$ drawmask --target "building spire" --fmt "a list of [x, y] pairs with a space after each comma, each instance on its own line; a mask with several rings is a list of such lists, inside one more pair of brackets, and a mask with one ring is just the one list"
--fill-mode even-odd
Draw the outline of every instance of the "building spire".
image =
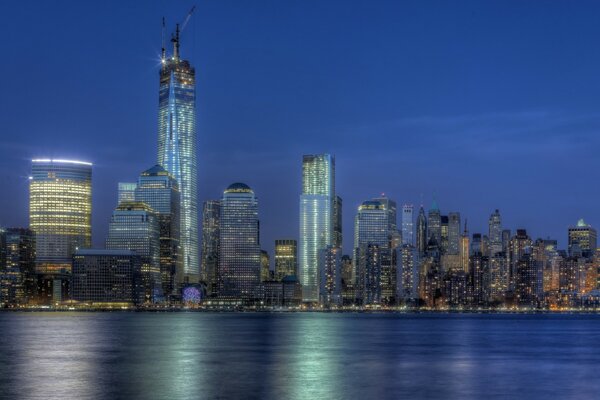
[[165, 41], [165, 19], [166, 18], [162, 17], [162, 22], [161, 39], [162, 43], [161, 54], [161, 62], [164, 63], [165, 61], [166, 56]]
[[173, 44], [173, 58], [178, 61], [179, 57], [180, 36], [179, 22], [177, 25], [176, 23], [176, 30], [174, 35], [172, 36], [171, 41]]

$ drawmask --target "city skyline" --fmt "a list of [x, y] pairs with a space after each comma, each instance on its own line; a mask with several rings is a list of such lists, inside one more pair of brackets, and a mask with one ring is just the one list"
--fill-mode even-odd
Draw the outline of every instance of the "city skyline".
[[[200, 189], [199, 205], [205, 200], [217, 198], [230, 182], [242, 181], [251, 186], [261, 200], [261, 241], [272, 256], [274, 240], [281, 237], [297, 238], [298, 212], [297, 202], [301, 170], [298, 166], [303, 153], [328, 153], [335, 155], [337, 164], [336, 191], [344, 200], [344, 254], [350, 254], [349, 240], [353, 235], [353, 225], [354, 211], [362, 201], [376, 197], [383, 191], [400, 205], [406, 203], [413, 203], [417, 214], [422, 193], [426, 214], [434, 191], [442, 212], [459, 211], [463, 220], [468, 219], [471, 232], [487, 233], [487, 219], [492, 211], [497, 208], [501, 211], [504, 225], [513, 229], [526, 228], [532, 237], [550, 237], [559, 241], [559, 248], [566, 248], [567, 228], [583, 217], [590, 225], [597, 226], [599, 216], [593, 205], [593, 200], [596, 194], [592, 185], [582, 189], [583, 177], [573, 173], [583, 167], [585, 171], [593, 171], [596, 165], [589, 158], [589, 148], [593, 148], [596, 141], [592, 134], [598, 125], [594, 121], [593, 98], [587, 93], [587, 102], [583, 102], [585, 95], [568, 97], [573, 109], [568, 112], [569, 104], [556, 101], [552, 104], [540, 103], [542, 95], [527, 104], [516, 102], [510, 106], [504, 105], [496, 107], [496, 105], [469, 107], [461, 101], [461, 106], [451, 105], [443, 85], [437, 88], [430, 86], [421, 98], [415, 97], [415, 87], [409, 87], [403, 92], [399, 92], [397, 101], [390, 98], [390, 92], [383, 91], [385, 101], [378, 101], [376, 106], [389, 110], [382, 116], [371, 108], [369, 113], [349, 117], [349, 112], [366, 103], [357, 99], [357, 106], [351, 106], [339, 96], [333, 96], [338, 109], [326, 108], [318, 112], [307, 107], [305, 102], [293, 102], [295, 90], [291, 90], [288, 83], [283, 86], [290, 92], [274, 90], [273, 86], [267, 86], [268, 93], [284, 96], [286, 108], [276, 107], [264, 118], [274, 121], [269, 132], [258, 136], [260, 144], [254, 144], [236, 132], [253, 131], [252, 137], [265, 126], [257, 119], [241, 119], [253, 123], [235, 129], [225, 114], [226, 110], [237, 112], [237, 116], [248, 117], [248, 111], [238, 111], [239, 107], [225, 107], [222, 95], [216, 95], [216, 88], [227, 83], [226, 75], [216, 72], [216, 65], [223, 61], [214, 45], [209, 44], [215, 27], [208, 16], [212, 13], [235, 13], [230, 8], [209, 3], [198, 10], [182, 39], [183, 46], [191, 46], [186, 51], [200, 78], [198, 113], [202, 125], [198, 127], [200, 146]], [[137, 78], [127, 80], [129, 90], [120, 94], [124, 99], [113, 99], [116, 107], [122, 100], [142, 116], [133, 117], [131, 112], [125, 120], [115, 108], [103, 110], [92, 107], [85, 112], [75, 113], [73, 125], [65, 125], [65, 117], [51, 117], [48, 113], [53, 110], [53, 106], [39, 107], [63, 80], [58, 75], [56, 83], [45, 82], [37, 92], [40, 98], [31, 100], [39, 106], [33, 108], [42, 125], [34, 126], [32, 122], [20, 120], [29, 130], [31, 136], [26, 136], [13, 120], [20, 115], [14, 107], [24, 100], [19, 93], [13, 103], [4, 98], [2, 103], [7, 111], [8, 129], [15, 134], [3, 140], [2, 153], [2, 166], [14, 165], [14, 168], [4, 168], [1, 176], [8, 193], [1, 201], [0, 226], [27, 226], [27, 185], [26, 178], [29, 174], [29, 159], [41, 156], [84, 159], [94, 163], [94, 199], [92, 221], [94, 247], [99, 247], [107, 237], [109, 219], [115, 205], [116, 189], [117, 182], [134, 180], [145, 167], [156, 163], [151, 157], [156, 144], [156, 121], [157, 89], [156, 78], [160, 49], [160, 17], [167, 7], [154, 3], [142, 12], [139, 22], [140, 33], [130, 34], [137, 40], [143, 39], [144, 45], [137, 47], [126, 41], [110, 41], [110, 48], [100, 46], [97, 51], [87, 47], [76, 46], [68, 51], [77, 63], [83, 63], [82, 57], [91, 57], [98, 60], [109, 50], [128, 62], [119, 63], [120, 74]], [[101, 37], [104, 30], [94, 32], [83, 30], [76, 16], [85, 14], [86, 6], [76, 6], [65, 16], [57, 18], [55, 30], [48, 32], [49, 38], [57, 38], [75, 26], [83, 37], [93, 43], [103, 43], [109, 39]], [[394, 48], [386, 38], [382, 45], [386, 51], [375, 53], [386, 60], [398, 62], [397, 58], [391, 56], [395, 51], [412, 50], [413, 63], [406, 63], [411, 69], [423, 62], [423, 53], [414, 49], [408, 39], [401, 39]], [[280, 120], [291, 111], [294, 118], [310, 109], [312, 123], [294, 128], [287, 141], [273, 140], [273, 132], [280, 132], [290, 126]], [[109, 77], [113, 72], [111, 65], [100, 64], [108, 68], [100, 78], [96, 78], [102, 85], [93, 84], [88, 88], [99, 105], [106, 105], [106, 94], [115, 90], [114, 84]], [[73, 94], [91, 83], [85, 73], [74, 71], [70, 83], [64, 86], [66, 96], [58, 102], [70, 107], [75, 107]], [[353, 138], [360, 132], [359, 128], [380, 133], [391, 145], [358, 147], [363, 153], [359, 159], [353, 146], [360, 142]], [[14, 48], [14, 43], [9, 43], [9, 50], [24, 52], [14, 66], [4, 66], [9, 72], [33, 55], [29, 53], [46, 40], [40, 38], [40, 31], [35, 29], [31, 32], [24, 32], [20, 40], [32, 41], [32, 49]], [[240, 42], [239, 31], [224, 38], [222, 44], [227, 46], [227, 58], [236, 58], [236, 43], [242, 45], [241, 54], [247, 56], [249, 50], [263, 48], [259, 43], [248, 40]], [[481, 148], [477, 145], [498, 139], [507, 140], [506, 134], [513, 144], [515, 137], [524, 141], [522, 146], [500, 148], [508, 158], [500, 160], [489, 154], [492, 149]], [[515, 100], [519, 94], [523, 97], [532, 97], [530, 90], [546, 80], [554, 82], [551, 76], [536, 77], [532, 73], [533, 65], [528, 65], [521, 77], [535, 80], [530, 86], [514, 94], [503, 92], [503, 101]], [[258, 54], [247, 69], [233, 63], [225, 71], [229, 73], [236, 71], [242, 75], [235, 83], [242, 83], [241, 79], [268, 59], [268, 54], [280, 54], [267, 52]], [[352, 60], [358, 55], [375, 56], [369, 49], [369, 31], [376, 29], [372, 26], [364, 32], [366, 42], [347, 53], [337, 54], [341, 60]], [[272, 51], [279, 50], [285, 56], [290, 56], [280, 42], [266, 38], [252, 26], [244, 25], [249, 33], [262, 38], [264, 46]], [[331, 58], [327, 58], [324, 67], [318, 72], [308, 56], [300, 65], [312, 74], [320, 72], [333, 79], [330, 70], [333, 64], [340, 66]], [[55, 57], [31, 78], [35, 82], [65, 63], [65, 58]], [[473, 140], [474, 132], [485, 132], [474, 144], [473, 148], [482, 152], [477, 156], [461, 153], [457, 148], [467, 140]], [[371, 76], [372, 69], [367, 68], [366, 77], [368, 84], [361, 93], [371, 100], [380, 82]], [[550, 7], [537, 23], [543, 29], [561, 9], [561, 3]], [[240, 85], [240, 100], [245, 99], [247, 103], [268, 101], [260, 95], [251, 98], [248, 86]], [[343, 16], [349, 24], [361, 9], [361, 3], [351, 3]], [[184, 4], [166, 18], [170, 25], [184, 17], [188, 7]], [[464, 38], [464, 53], [471, 56], [481, 43], [474, 39]], [[434, 152], [415, 136], [415, 132], [440, 141]], [[490, 16], [494, 10], [493, 5], [479, 7], [481, 21], [498, 22]], [[483, 22], [473, 22], [458, 10], [454, 15], [461, 16], [470, 22], [466, 29], [470, 31], [480, 29], [484, 33], [493, 34], [479, 25]], [[406, 81], [404, 77], [392, 75], [390, 70], [384, 69], [385, 75], [394, 88]], [[512, 56], [512, 62], [505, 65], [516, 69], [519, 64], [514, 64], [517, 53], [509, 52], [507, 45], [492, 46], [495, 51], [502, 50]], [[576, 10], [569, 10], [583, 25], [578, 32], [594, 29], [586, 24], [588, 20]], [[460, 75], [460, 82], [468, 87], [481, 79], [465, 73]], [[487, 173], [474, 182], [471, 168], [474, 161]], [[438, 107], [434, 112], [424, 105], [419, 109], [405, 103], [411, 98], [423, 105], [428, 101]], [[43, 11], [53, 12], [42, 6], [31, 17], [43, 27], [49, 24], [41, 19]], [[320, 27], [325, 27], [325, 21], [312, 14], [310, 9], [300, 10]], [[116, 28], [125, 27], [125, 12], [117, 10], [115, 18]], [[590, 53], [582, 65], [593, 70], [598, 60]], [[278, 82], [289, 82], [291, 75], [270, 71]], [[484, 58], [477, 61], [482, 64], [481, 75], [490, 76], [492, 71]], [[462, 130], [467, 131], [456, 137], [457, 144], [450, 143], [440, 131], [450, 135]], [[112, 120], [111, 115], [121, 116], [110, 124], [95, 124], [101, 116]], [[233, 147], [228, 149], [216, 138], [226, 133], [232, 138], [226, 142]], [[150, 99], [135, 107], [131, 103], [141, 99], [132, 93], [142, 93]], [[575, 137], [580, 141], [570, 145], [565, 140], [570, 139], [571, 127], [577, 128]], [[576, 77], [568, 76], [569, 80], [579, 92], [585, 93]], [[548, 124], [564, 128], [562, 136], [556, 132], [546, 135], [549, 131]], [[225, 164], [218, 162], [225, 153], [234, 154], [234, 160]], [[275, 25], [288, 41], [295, 37], [287, 30]], [[512, 176], [517, 183], [507, 183], [506, 178], [499, 179], [499, 170], [505, 171], [501, 175]], [[423, 17], [417, 6], [405, 5], [405, 12], [412, 11]], [[316, 94], [323, 96], [331, 94], [331, 90], [313, 88]], [[422, 33], [414, 38], [427, 42], [427, 36], [413, 27], [411, 32]], [[539, 38], [525, 35], [524, 43], [535, 44]], [[266, 2], [261, 9], [269, 14], [276, 11]], [[440, 18], [436, 12], [424, 20], [429, 23]], [[396, 29], [396, 25], [384, 18], [384, 26], [390, 29]], [[388, 111], [397, 104], [402, 104], [401, 111], [397, 113]], [[55, 46], [55, 51], [61, 54], [70, 46]], [[380, 178], [376, 172], [383, 166], [389, 170]], [[341, 82], [354, 81], [352, 76], [342, 74]], [[75, 133], [86, 137], [86, 141], [73, 141]], [[438, 57], [443, 54], [441, 46], [431, 49]], [[311, 56], [304, 44], [298, 50], [304, 55]], [[473, 100], [477, 97], [474, 91], [467, 91], [466, 97]], [[327, 4], [324, 11], [329, 16], [335, 7]], [[13, 5], [15, 14], [24, 13], [25, 9]], [[318, 47], [313, 55], [326, 53], [326, 48]], [[28, 69], [22, 69], [8, 74], [20, 76]], [[545, 152], [559, 160], [557, 162], [546, 160]], [[383, 12], [384, 5], [369, 12], [379, 14]], [[448, 166], [437, 159], [454, 159]], [[569, 165], [568, 161], [578, 159], [578, 167]], [[356, 68], [342, 69], [345, 73], [358, 72]], [[298, 21], [289, 14], [285, 14], [286, 21]], [[98, 19], [108, 9], [100, 7]], [[435, 96], [446, 97], [445, 101], [434, 101]], [[396, 12], [404, 9], [387, 3]], [[262, 76], [259, 83], [269, 83], [267, 77]], [[375, 62], [374, 68], [383, 68], [382, 62]], [[510, 36], [509, 43], [516, 44], [516, 38]], [[541, 71], [550, 72], [541, 65], [536, 66]], [[555, 45], [559, 46], [568, 44], [567, 39]], [[212, 108], [211, 104], [220, 104], [220, 109]], [[518, 29], [527, 29], [516, 21]], [[98, 129], [106, 129], [105, 135], [100, 134]], [[449, 152], [455, 152], [457, 157], [450, 157]], [[532, 11], [523, 6], [523, 13]], [[343, 24], [342, 32], [350, 28]], [[391, 152], [384, 147], [397, 148]], [[481, 199], [483, 189], [487, 198]], [[93, 19], [90, 23], [94, 26], [98, 23]], [[14, 93], [8, 85], [7, 93]], [[433, 156], [433, 160], [419, 161]], [[243, 20], [243, 16], [235, 14], [237, 18]], [[12, 28], [10, 21], [6, 29]], [[406, 171], [417, 171], [411, 175]], [[516, 122], [506, 123], [513, 118]], [[446, 147], [440, 152], [439, 146]], [[324, 78], [314, 78], [319, 82]], [[548, 140], [539, 139], [541, 135]], [[317, 40], [314, 36], [308, 40]]]

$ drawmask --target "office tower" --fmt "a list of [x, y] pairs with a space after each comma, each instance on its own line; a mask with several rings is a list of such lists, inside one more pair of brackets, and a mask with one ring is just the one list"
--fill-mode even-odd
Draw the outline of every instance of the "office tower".
[[92, 163], [70, 160], [34, 159], [32, 163], [32, 173], [30, 179], [30, 201], [29, 208], [30, 228], [35, 234], [36, 265], [42, 302], [59, 302], [68, 294], [68, 285], [72, 262], [72, 256], [76, 248], [91, 247]]
[[280, 239], [275, 241], [275, 279], [279, 281], [283, 280], [284, 277], [289, 276], [297, 276], [298, 272], [297, 253], [297, 241], [292, 239]]
[[528, 247], [523, 254], [518, 260], [516, 264], [515, 275], [515, 291], [517, 300], [519, 305], [524, 306], [533, 307], [537, 306], [540, 301], [543, 287], [542, 284], [542, 270], [539, 265], [534, 259], [531, 252], [531, 247]]
[[397, 294], [396, 296], [399, 303], [410, 305], [415, 305], [418, 298], [419, 275], [418, 271], [419, 263], [419, 258], [417, 249], [410, 244], [405, 244], [396, 250], [398, 262], [397, 273]]
[[510, 254], [510, 247], [511, 233], [510, 229], [506, 229], [502, 230], [502, 250], [508, 257]]
[[516, 281], [517, 263], [526, 252], [530, 251], [532, 245], [532, 241], [527, 234], [526, 229], [517, 229], [516, 234], [511, 238], [509, 248], [509, 254], [510, 266], [509, 270], [510, 276], [510, 290], [516, 290]]
[[342, 260], [341, 249], [329, 245], [328, 247], [319, 251], [319, 270], [322, 271], [320, 275], [320, 291], [319, 289], [320, 304], [327, 306], [342, 305], [342, 298], [341, 294], [342, 290], [341, 272]]
[[497, 252], [490, 256], [489, 261], [490, 287], [489, 295], [492, 302], [503, 302], [505, 294], [508, 290], [509, 286], [509, 269], [506, 255], [502, 252]]
[[473, 305], [485, 305], [489, 302], [490, 288], [489, 259], [480, 252], [476, 252], [470, 256], [470, 271], [472, 286]]
[[354, 255], [358, 300], [364, 304], [377, 303], [382, 300], [381, 295], [388, 302], [395, 295], [396, 287], [392, 261], [391, 246], [391, 238], [395, 230], [395, 202], [388, 199], [374, 199], [362, 203], [355, 218], [355, 238], [354, 242], [355, 256]]
[[158, 163], [171, 173], [178, 183], [180, 192], [180, 240], [183, 258], [183, 276], [184, 282], [196, 282], [199, 277], [199, 248], [197, 182], [196, 122], [195, 107], [195, 70], [188, 61], [180, 58], [179, 49], [180, 41], [178, 28], [172, 40], [174, 45], [172, 57], [166, 57], [163, 44], [162, 62], [160, 73], [158, 125]]
[[343, 207], [342, 198], [339, 196], [335, 196], [334, 200], [333, 209], [333, 246], [341, 248], [343, 243], [342, 224], [342, 211]]
[[428, 227], [428, 242], [434, 241], [438, 246], [442, 246], [442, 217], [436, 201], [433, 200], [431, 207], [428, 213], [428, 217], [427, 221]]
[[220, 229], [220, 214], [221, 204], [219, 200], [209, 200], [204, 202], [203, 206], [202, 223], [202, 273], [203, 279], [206, 283], [209, 296], [215, 296], [217, 292], [218, 272], [219, 243]]
[[589, 225], [581, 218], [577, 223], [577, 225], [569, 228], [568, 231], [568, 247], [569, 255], [573, 256], [573, 248], [576, 244], [584, 257], [589, 258], [593, 256], [597, 246], [597, 231]]
[[563, 261], [563, 258], [557, 249], [555, 245], [547, 245], [545, 250], [546, 252], [546, 261], [543, 267], [543, 292], [558, 292], [560, 283], [560, 266]]
[[414, 230], [413, 225], [413, 212], [414, 208], [412, 204], [404, 204], [402, 208], [402, 244], [407, 244], [414, 245], [414, 241], [413, 234]]
[[501, 218], [498, 208], [491, 215], [488, 222], [489, 230], [490, 251], [490, 255], [503, 251], [503, 234], [501, 222]]
[[37, 286], [35, 272], [35, 239], [34, 234], [31, 230], [24, 228], [7, 228], [5, 229], [0, 229], [0, 304], [11, 305], [24, 304], [36, 297], [36, 292]]
[[157, 215], [153, 209], [145, 203], [124, 201], [114, 210], [110, 220], [108, 236], [106, 242], [106, 248], [110, 250], [133, 250], [140, 256], [141, 268], [141, 284], [143, 289], [138, 292], [141, 303], [154, 303], [163, 300], [161, 272], [160, 274], [160, 225]]
[[448, 244], [447, 253], [451, 255], [460, 255], [460, 243], [461, 231], [460, 213], [456, 212], [450, 212], [448, 216]]
[[465, 273], [469, 273], [469, 266], [470, 248], [470, 244], [468, 232], [467, 227], [467, 221], [465, 220], [464, 230], [460, 240], [460, 260], [461, 268]]
[[390, 235], [398, 231], [397, 226], [397, 205], [395, 201], [388, 198], [382, 193], [382, 196], [377, 198], [371, 199], [374, 201], [378, 201], [383, 205], [388, 217], [388, 227]]
[[72, 296], [74, 300], [98, 307], [125, 307], [137, 304], [144, 299], [144, 290], [141, 280], [141, 270], [142, 266], [140, 257], [135, 251], [129, 250], [80, 249], [75, 252], [73, 259], [72, 284]]
[[180, 195], [178, 183], [171, 174], [160, 165], [156, 165], [141, 173], [134, 191], [134, 200], [148, 205], [155, 212], [158, 219], [160, 236], [160, 244], [159, 257], [162, 291], [166, 297], [176, 294], [177, 285], [182, 279], [182, 267], [180, 255]]
[[258, 299], [261, 274], [261, 253], [259, 235], [258, 202], [252, 189], [244, 183], [232, 183], [224, 192], [221, 202], [219, 241], [218, 287], [218, 294], [221, 299], [235, 301], [251, 302]]
[[354, 284], [353, 279], [353, 265], [352, 258], [348, 255], [342, 255], [342, 268], [341, 275], [342, 281], [344, 288], [349, 287], [353, 288]]
[[441, 251], [442, 254], [446, 254], [448, 250], [449, 242], [449, 217], [443, 215], [439, 218], [441, 218], [441, 230], [440, 228], [441, 236], [441, 241], [439, 242]]
[[303, 302], [318, 302], [319, 298], [318, 294], [319, 286], [318, 255], [319, 250], [333, 244], [333, 207], [335, 195], [335, 158], [327, 153], [319, 155], [304, 155], [302, 173], [302, 193], [300, 197], [299, 261], [299, 272], [303, 293]]
[[458, 307], [459, 308], [469, 304], [469, 296], [472, 292], [468, 282], [469, 275], [462, 270], [456, 269], [448, 272], [443, 279], [443, 287], [442, 289], [443, 295], [446, 305], [452, 308]]
[[424, 254], [427, 248], [428, 240], [427, 232], [428, 230], [427, 223], [427, 219], [425, 215], [424, 209], [421, 205], [417, 219], [416, 226], [416, 247], [419, 254], [421, 256]]
[[124, 201], [128, 201], [130, 202], [135, 201], [135, 190], [137, 186], [137, 183], [123, 182], [118, 182], [118, 198], [117, 205]]
[[261, 250], [261, 269], [260, 276], [261, 282], [265, 282], [266, 281], [271, 280], [270, 267], [270, 257], [267, 251], [263, 250]]

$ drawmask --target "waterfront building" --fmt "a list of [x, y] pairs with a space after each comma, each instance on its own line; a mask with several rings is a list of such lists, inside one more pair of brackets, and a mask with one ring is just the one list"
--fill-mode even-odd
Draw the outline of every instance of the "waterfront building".
[[298, 276], [297, 249], [297, 241], [292, 239], [279, 239], [275, 241], [275, 279], [279, 281], [283, 280], [284, 277], [289, 276]]
[[141, 280], [142, 268], [141, 257], [133, 250], [80, 249], [75, 252], [73, 259], [72, 282], [72, 296], [73, 300], [99, 307], [122, 307], [132, 306], [144, 300], [144, 288]]
[[261, 271], [261, 253], [259, 235], [258, 202], [253, 190], [247, 185], [243, 183], [232, 183], [224, 192], [221, 200], [220, 215], [218, 281], [218, 297], [224, 300], [252, 303], [262, 297], [260, 293]]
[[470, 248], [470, 244], [468, 232], [467, 227], [467, 220], [465, 223], [464, 230], [460, 240], [460, 253], [459, 251], [461, 268], [467, 275], [469, 272], [469, 266]]
[[302, 193], [300, 197], [299, 261], [299, 276], [302, 287], [304, 302], [319, 302], [319, 280], [318, 259], [319, 251], [334, 243], [333, 225], [335, 190], [335, 158], [328, 154], [319, 154], [317, 155], [304, 155], [302, 170]]
[[395, 279], [391, 279], [395, 273], [391, 251], [391, 238], [395, 230], [395, 210], [389, 210], [396, 203], [392, 201], [383, 201], [379, 199], [374, 199], [363, 203], [359, 206], [355, 221], [354, 255], [355, 264], [357, 295], [359, 303], [368, 304], [372, 302], [378, 303], [382, 300], [381, 295], [383, 289], [385, 301], [390, 301], [395, 294], [396, 288]]
[[0, 229], [0, 305], [21, 305], [35, 299], [37, 294], [37, 280], [35, 274], [35, 238], [34, 234], [30, 229], [24, 228], [8, 228], [4, 229]]
[[509, 247], [510, 255], [509, 253], [510, 266], [509, 270], [510, 274], [510, 290], [516, 290], [516, 286], [517, 264], [525, 253], [531, 251], [532, 242], [531, 238], [527, 235], [527, 231], [524, 229], [517, 229], [516, 234], [511, 238]]
[[319, 300], [320, 304], [327, 306], [338, 306], [342, 304], [342, 284], [341, 275], [342, 259], [341, 248], [330, 246], [319, 251], [319, 270], [321, 271], [320, 280]]
[[480, 252], [476, 252], [470, 255], [470, 272], [472, 287], [472, 304], [478, 306], [487, 305], [490, 297], [490, 282], [489, 259]]
[[543, 283], [542, 270], [541, 266], [535, 260], [531, 251], [531, 247], [528, 247], [516, 263], [515, 290], [517, 302], [520, 306], [534, 307], [538, 306], [542, 298]]
[[163, 48], [159, 78], [158, 143], [158, 163], [168, 171], [178, 182], [180, 194], [180, 241], [183, 257], [182, 261], [183, 279], [184, 283], [193, 283], [198, 281], [200, 269], [199, 256], [198, 208], [197, 191], [196, 107], [195, 71], [190, 62], [180, 57], [180, 38], [178, 28], [172, 40], [174, 46], [171, 57], [167, 57]]
[[207, 290], [209, 296], [215, 296], [217, 292], [218, 272], [219, 243], [220, 229], [220, 214], [221, 204], [219, 200], [209, 200], [204, 202], [203, 206], [202, 221], [202, 269], [202, 277], [206, 284]]
[[396, 298], [399, 303], [410, 305], [416, 305], [418, 298], [419, 274], [418, 268], [419, 266], [419, 257], [417, 249], [412, 244], [405, 244], [396, 250], [398, 263], [397, 270], [397, 291]]
[[142, 303], [155, 303], [163, 300], [162, 283], [160, 268], [160, 224], [156, 213], [148, 204], [141, 202], [128, 202], [124, 201], [114, 210], [109, 225], [109, 230], [106, 242], [106, 250], [133, 250], [140, 258], [141, 266], [141, 284], [143, 289], [138, 292]]
[[402, 208], [402, 219], [401, 223], [402, 235], [402, 244], [414, 245], [414, 229], [413, 218], [414, 206], [411, 204], [404, 204]]
[[576, 245], [581, 252], [583, 257], [591, 258], [597, 247], [597, 233], [595, 229], [589, 225], [582, 219], [580, 219], [575, 226], [570, 227], [568, 230], [568, 251], [570, 256], [573, 256], [574, 248]]
[[78, 248], [91, 247], [92, 173], [92, 163], [79, 161], [55, 159], [33, 159], [29, 188], [30, 192], [29, 205], [29, 226], [35, 235], [36, 273], [38, 274], [38, 285], [41, 303], [60, 302], [68, 296], [68, 284], [71, 271], [73, 253]]
[[497, 252], [489, 257], [489, 276], [490, 286], [489, 293], [490, 301], [497, 303], [503, 302], [506, 293], [509, 288], [509, 275], [508, 260], [506, 256], [503, 252]]
[[172, 175], [160, 165], [156, 165], [141, 173], [134, 191], [134, 200], [148, 205], [155, 213], [158, 220], [160, 244], [159, 257], [159, 263], [161, 279], [162, 291], [166, 297], [174, 295], [179, 292], [178, 285], [183, 280], [182, 271], [182, 261], [180, 255], [180, 194], [178, 184]]

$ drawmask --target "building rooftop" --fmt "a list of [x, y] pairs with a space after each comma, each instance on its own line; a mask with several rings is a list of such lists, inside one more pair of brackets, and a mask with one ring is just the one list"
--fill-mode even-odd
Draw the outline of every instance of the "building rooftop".
[[252, 189], [247, 185], [243, 183], [239, 182], [238, 182], [231, 184], [225, 191], [225, 193], [253, 193]]

